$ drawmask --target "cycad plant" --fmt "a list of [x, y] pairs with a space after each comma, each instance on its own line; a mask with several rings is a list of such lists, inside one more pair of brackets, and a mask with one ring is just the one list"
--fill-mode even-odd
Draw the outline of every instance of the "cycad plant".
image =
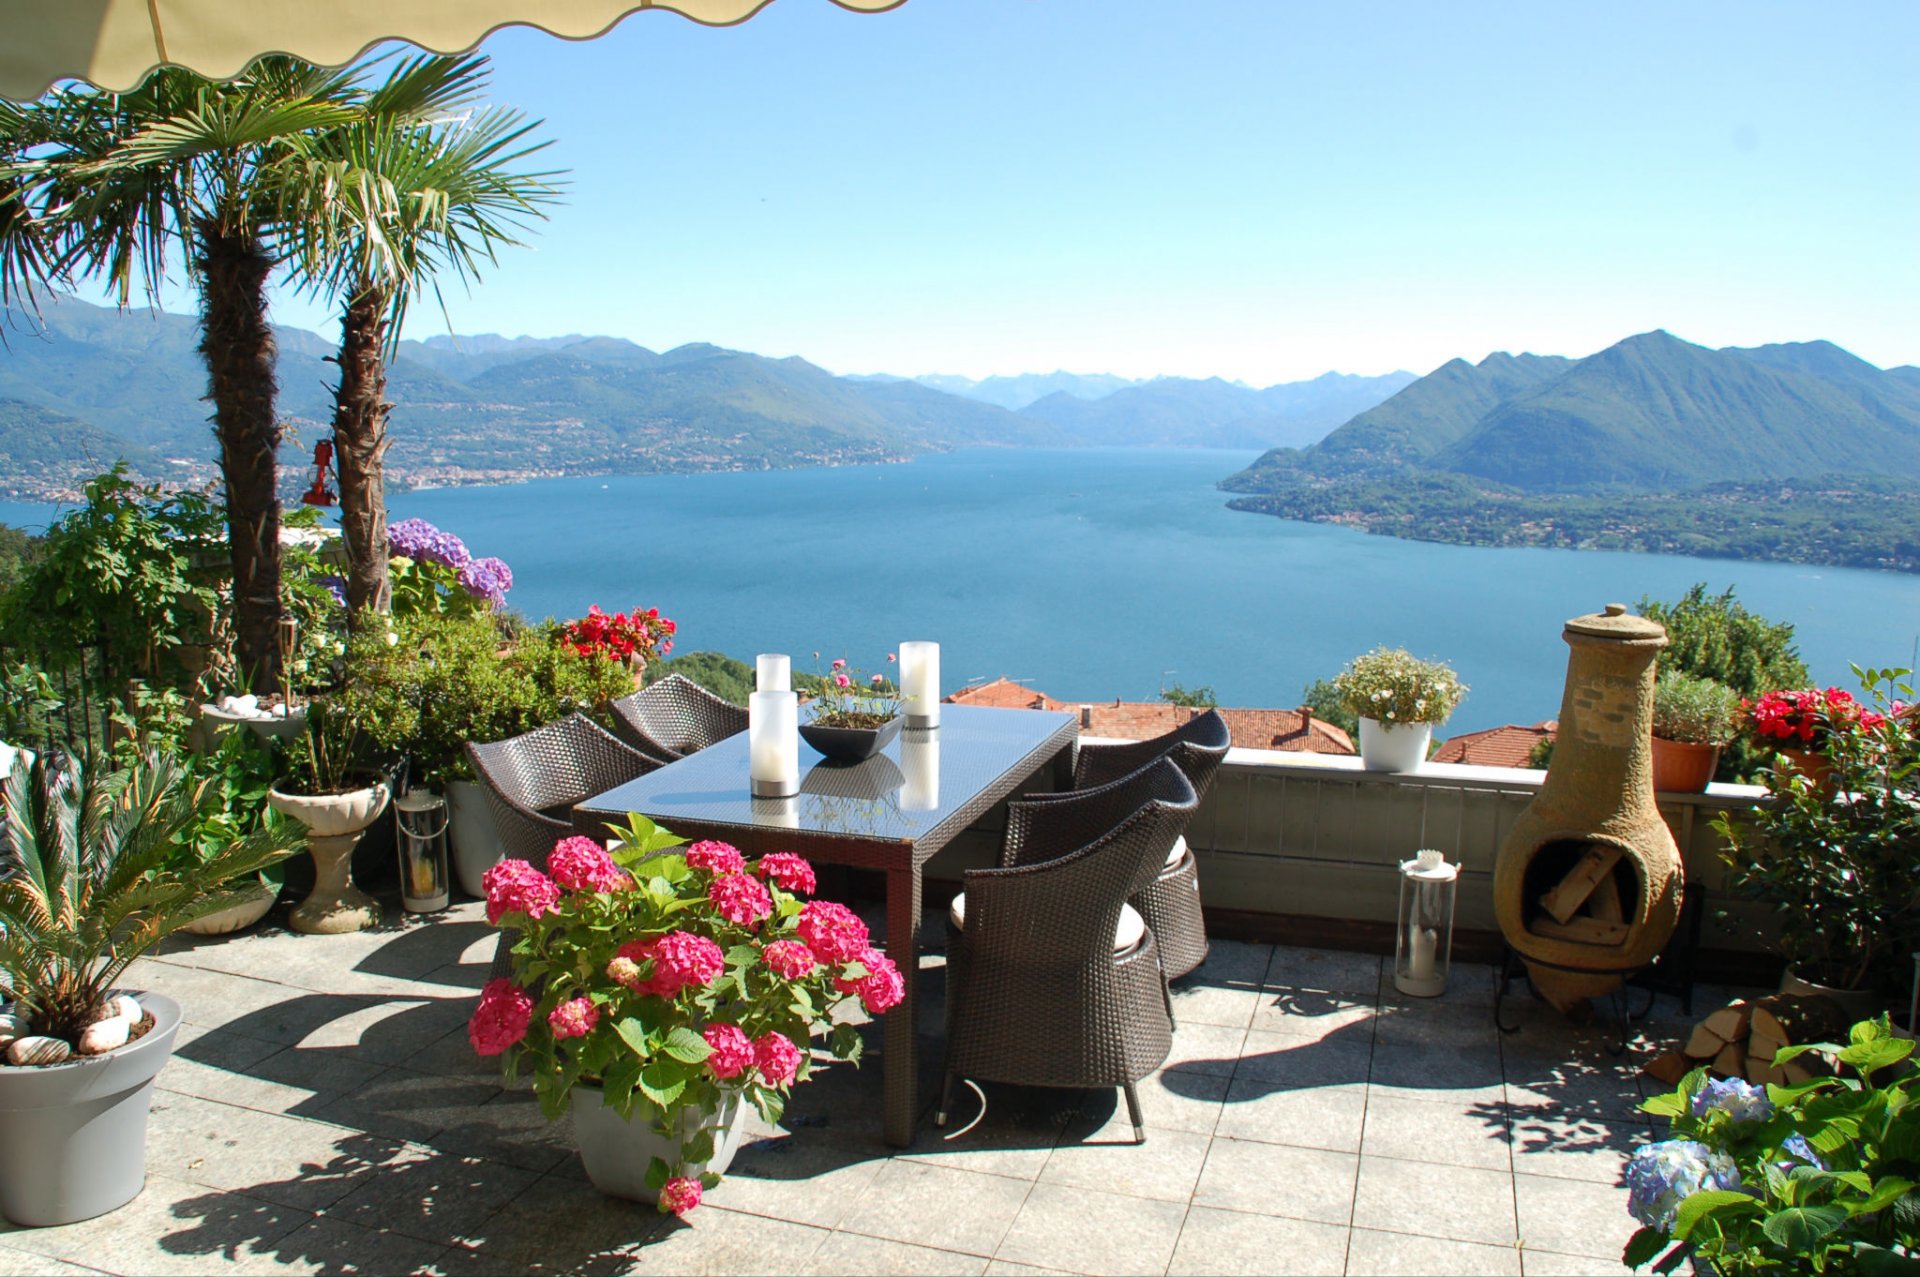
[[130, 768], [102, 775], [61, 759], [17, 766], [4, 783], [5, 827], [0, 843], [0, 964], [30, 1032], [76, 1043], [131, 963], [175, 929], [244, 900], [255, 874], [302, 846], [302, 832], [292, 823], [245, 833], [207, 856], [189, 846], [211, 798], [211, 780], [193, 781], [178, 761], [150, 755]]

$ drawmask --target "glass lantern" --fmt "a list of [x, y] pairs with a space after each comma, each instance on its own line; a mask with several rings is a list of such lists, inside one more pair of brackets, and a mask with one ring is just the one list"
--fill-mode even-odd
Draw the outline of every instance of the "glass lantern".
[[431, 790], [415, 789], [400, 796], [394, 803], [398, 832], [398, 852], [403, 905], [407, 911], [417, 913], [433, 912], [446, 908], [451, 900], [447, 849], [448, 809], [445, 800]]
[[1439, 850], [1419, 850], [1414, 859], [1402, 862], [1396, 930], [1395, 986], [1401, 993], [1419, 997], [1438, 997], [1445, 991], [1448, 975], [1459, 865], [1447, 862]]

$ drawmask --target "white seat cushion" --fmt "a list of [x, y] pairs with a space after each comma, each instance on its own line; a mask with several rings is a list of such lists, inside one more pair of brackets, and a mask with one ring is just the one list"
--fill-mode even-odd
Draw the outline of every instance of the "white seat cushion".
[[1183, 835], [1176, 838], [1165, 861], [1165, 868], [1171, 869], [1177, 866], [1187, 854], [1188, 848], [1187, 842]]
[[[1147, 929], [1144, 919], [1132, 906], [1123, 904], [1115, 934], [1114, 947], [1116, 953], [1124, 952], [1139, 944], [1144, 937]], [[950, 920], [957, 929], [965, 930], [965, 900], [963, 892], [954, 895], [949, 911]]]

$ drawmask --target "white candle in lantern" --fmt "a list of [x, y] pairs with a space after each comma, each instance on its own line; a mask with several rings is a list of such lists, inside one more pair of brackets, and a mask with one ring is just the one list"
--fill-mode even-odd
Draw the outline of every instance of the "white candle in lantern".
[[784, 654], [759, 654], [756, 659], [756, 679], [755, 690], [759, 692], [782, 692], [791, 690], [790, 671], [790, 657]]
[[1437, 929], [1422, 927], [1416, 922], [1411, 928], [1409, 938], [1408, 965], [1408, 975], [1411, 980], [1425, 982], [1434, 979], [1437, 942]]
[[898, 652], [903, 706], [908, 728], [930, 728], [938, 726], [940, 713], [940, 695], [939, 644], [929, 641], [907, 641], [900, 644]]
[[799, 792], [797, 695], [791, 691], [760, 691], [751, 694], [749, 705], [749, 744], [751, 793], [758, 797], [789, 797]]

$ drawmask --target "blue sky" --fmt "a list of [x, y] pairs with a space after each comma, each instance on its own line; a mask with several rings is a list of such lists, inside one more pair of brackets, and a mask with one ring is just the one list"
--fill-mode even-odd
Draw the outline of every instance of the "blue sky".
[[[469, 296], [449, 297], [454, 331], [517, 334], [609, 333], [659, 349], [698, 339], [772, 355], [800, 354], [836, 372], [1104, 371], [1282, 381], [1326, 372], [1427, 371], [1450, 358], [1504, 349], [1582, 355], [1654, 326], [1711, 346], [1828, 338], [1881, 365], [1920, 361], [1920, 77], [1912, 73], [1920, 3], [1310, 3], [1280, 0], [913, 0], [889, 14], [853, 15], [820, 0], [779, 0], [747, 25], [709, 30], [662, 12], [636, 14], [599, 39], [575, 44], [519, 28], [490, 37], [495, 99], [543, 118], [572, 184], [564, 207]], [[326, 309], [283, 296], [276, 318], [333, 333]], [[417, 311], [409, 335], [447, 330], [430, 304]]]

